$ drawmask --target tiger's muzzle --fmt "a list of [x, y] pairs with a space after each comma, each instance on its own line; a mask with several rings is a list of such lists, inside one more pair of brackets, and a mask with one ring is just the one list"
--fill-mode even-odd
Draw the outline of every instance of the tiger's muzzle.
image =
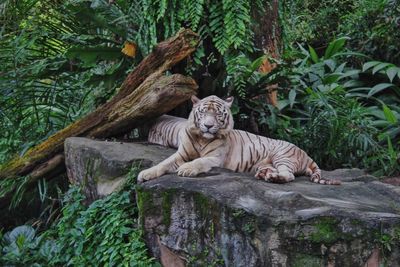
[[199, 122], [199, 126], [200, 130], [205, 138], [213, 138], [214, 136], [218, 131], [220, 127], [219, 126], [216, 120], [213, 116], [207, 115], [209, 116], [204, 117], [204, 119]]

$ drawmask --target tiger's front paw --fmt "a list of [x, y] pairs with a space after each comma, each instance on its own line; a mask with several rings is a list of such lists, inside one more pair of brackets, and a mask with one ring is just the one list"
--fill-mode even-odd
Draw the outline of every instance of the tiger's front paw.
[[140, 172], [138, 176], [137, 181], [138, 183], [142, 183], [146, 181], [154, 179], [160, 176], [158, 173], [157, 168], [152, 167], [152, 168], [147, 169]]
[[197, 176], [200, 172], [201, 174], [201, 170], [198, 168], [189, 163], [185, 163], [178, 168], [177, 173], [179, 176], [192, 177]]

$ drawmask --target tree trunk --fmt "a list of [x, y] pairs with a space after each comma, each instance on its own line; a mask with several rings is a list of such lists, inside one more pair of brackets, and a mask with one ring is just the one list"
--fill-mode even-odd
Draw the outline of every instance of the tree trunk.
[[[279, 5], [278, 0], [273, 0], [267, 3], [264, 14], [258, 17], [259, 27], [255, 30], [255, 34], [256, 46], [264, 51], [267, 56], [273, 59], [280, 59], [280, 54], [281, 32], [279, 24]], [[277, 92], [278, 84], [267, 85], [267, 101], [271, 104], [276, 107], [278, 103], [277, 100]], [[260, 72], [264, 73], [268, 73], [276, 68], [276, 63], [273, 62], [273, 60], [266, 58], [260, 68]]]
[[0, 179], [30, 175], [33, 181], [52, 172], [57, 168], [63, 165], [63, 161], [59, 159], [63, 152], [63, 145], [66, 138], [73, 136], [84, 136], [104, 138], [127, 132], [149, 119], [167, 112], [186, 100], [197, 91], [197, 85], [193, 79], [177, 74], [170, 76], [163, 76], [161, 74], [192, 53], [197, 47], [199, 40], [198, 36], [190, 30], [181, 30], [173, 37], [157, 45], [151, 54], [146, 57], [128, 76], [123, 83], [119, 92], [108, 102], [101, 106], [91, 113], [50, 137], [45, 141], [29, 150], [24, 156], [15, 158], [0, 168]]

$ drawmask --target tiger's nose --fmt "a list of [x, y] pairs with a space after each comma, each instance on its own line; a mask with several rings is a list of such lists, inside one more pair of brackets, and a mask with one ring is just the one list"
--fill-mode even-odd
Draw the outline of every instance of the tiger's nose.
[[214, 126], [212, 125], [214, 124], [205, 124], [203, 125], [209, 129]]

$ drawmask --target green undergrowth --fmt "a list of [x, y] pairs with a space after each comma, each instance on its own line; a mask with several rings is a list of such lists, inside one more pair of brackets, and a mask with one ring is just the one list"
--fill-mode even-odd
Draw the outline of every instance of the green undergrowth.
[[[84, 196], [79, 187], [71, 186], [62, 201], [63, 205], [60, 219], [47, 230], [38, 234], [33, 227], [26, 225], [18, 227], [0, 237], [1, 241], [0, 250], [0, 266], [154, 266], [158, 265], [152, 258], [148, 257], [147, 251], [142, 238], [142, 232], [137, 225], [137, 213], [132, 186], [101, 199], [95, 201], [88, 206], [84, 206]], [[127, 184], [134, 184], [129, 182]]]

